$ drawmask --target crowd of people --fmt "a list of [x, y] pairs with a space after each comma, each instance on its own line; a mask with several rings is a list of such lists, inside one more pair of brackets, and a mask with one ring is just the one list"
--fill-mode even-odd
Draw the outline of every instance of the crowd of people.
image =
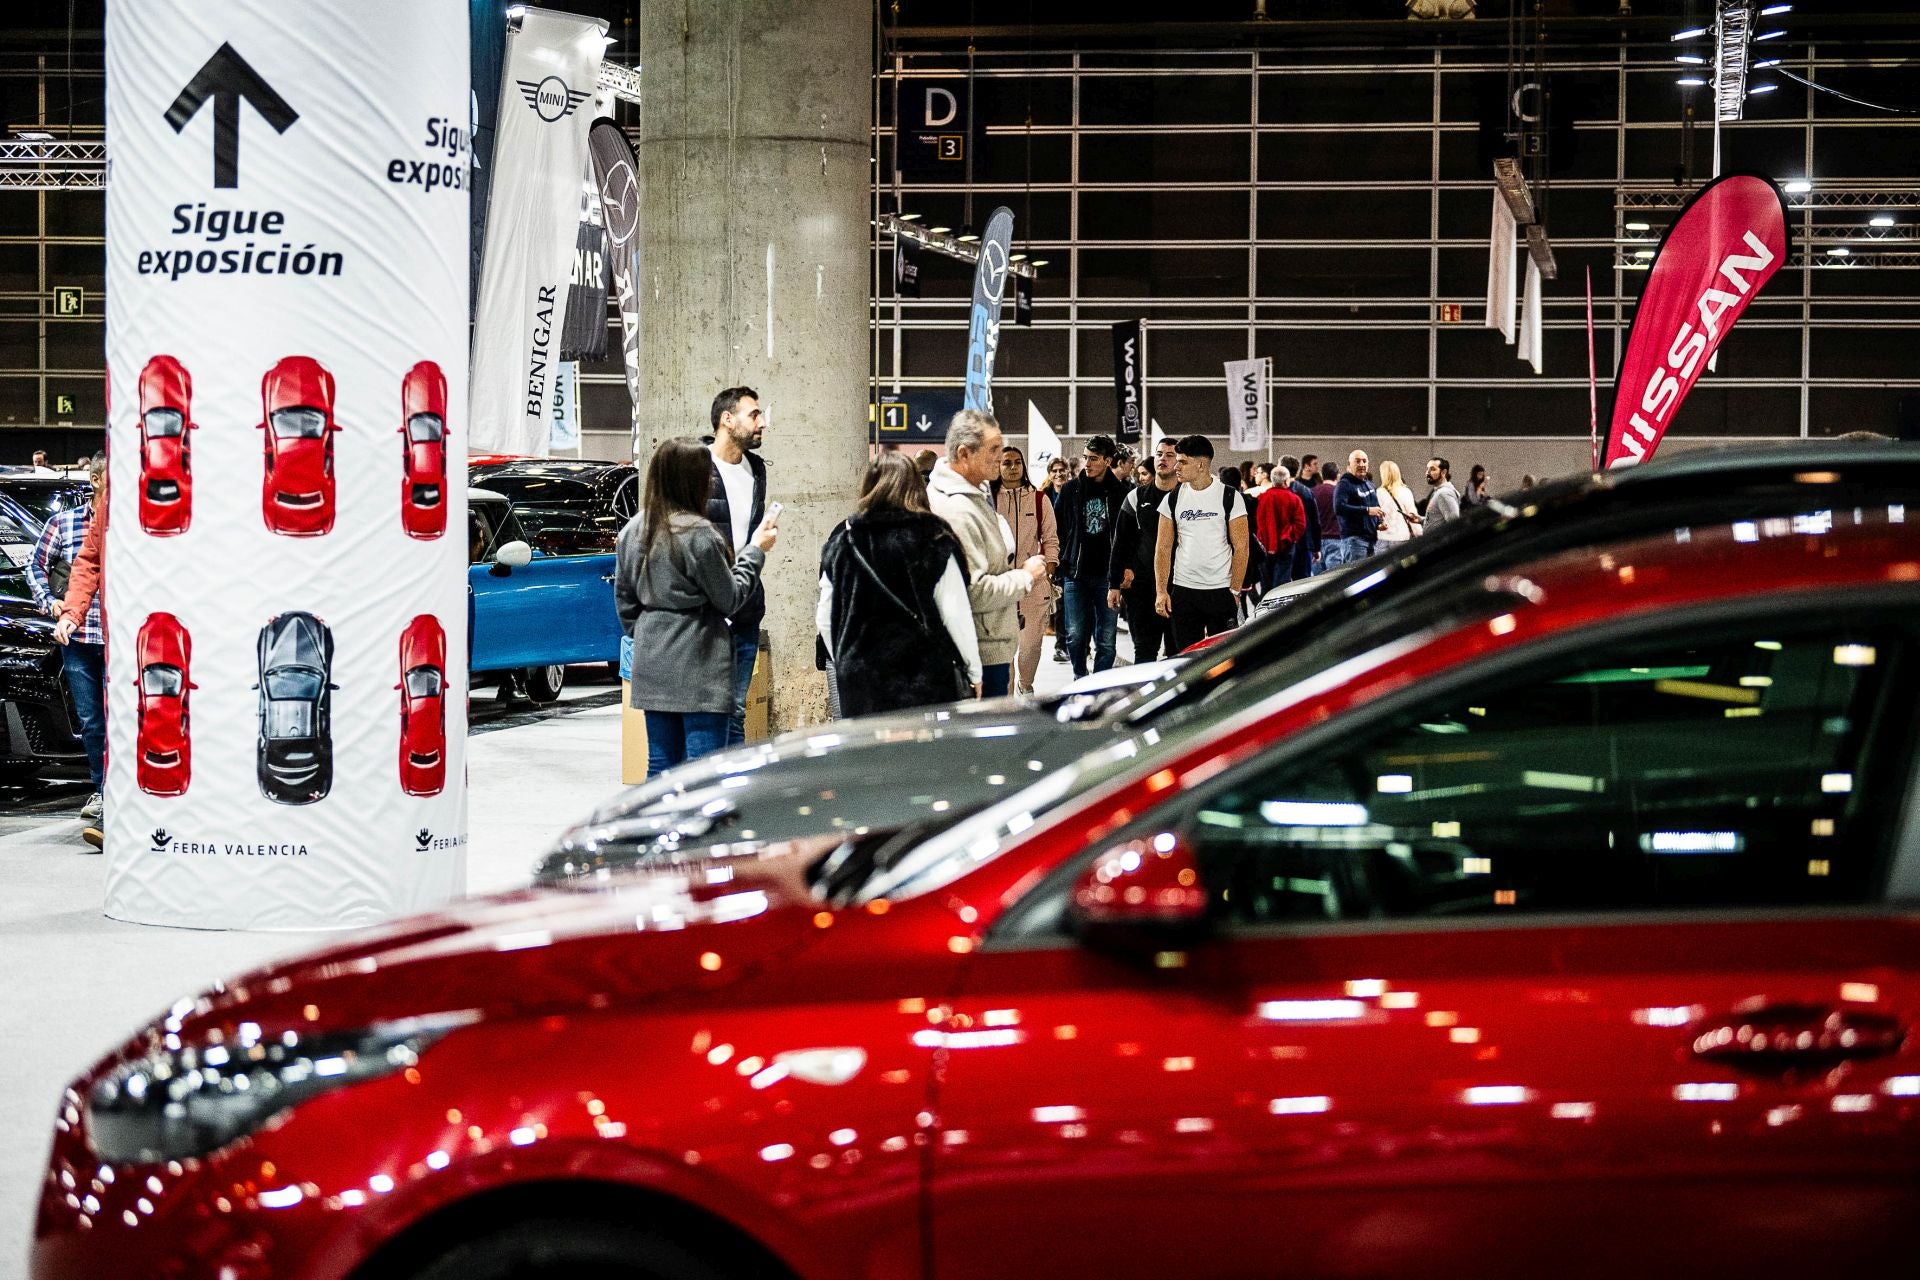
[[[834, 527], [819, 555], [816, 653], [838, 715], [865, 715], [979, 697], [1033, 694], [1048, 629], [1076, 678], [1113, 667], [1123, 617], [1137, 663], [1171, 655], [1236, 626], [1263, 592], [1394, 549], [1486, 500], [1490, 476], [1477, 464], [1459, 486], [1445, 457], [1426, 460], [1426, 494], [1416, 495], [1399, 466], [1354, 449], [1342, 463], [1308, 454], [1216, 468], [1213, 443], [1203, 434], [1158, 440], [1143, 458], [1103, 434], [1086, 438], [1079, 458], [1051, 457], [1039, 479], [990, 414], [962, 409], [948, 425], [944, 454], [883, 451], [868, 466], [853, 513]], [[713, 400], [710, 436], [665, 441], [647, 463], [642, 509], [619, 536], [615, 589], [620, 621], [633, 640], [631, 704], [646, 714], [650, 775], [744, 739], [744, 710], [765, 606], [761, 575], [779, 537], [779, 503], [767, 503], [767, 468], [758, 455], [766, 417], [753, 388], [733, 386]]]

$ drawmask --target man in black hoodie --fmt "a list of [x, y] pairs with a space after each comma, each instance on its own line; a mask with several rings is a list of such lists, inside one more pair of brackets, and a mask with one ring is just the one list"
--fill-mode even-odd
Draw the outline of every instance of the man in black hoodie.
[[1094, 653], [1093, 671], [1106, 671], [1115, 661], [1118, 613], [1108, 604], [1108, 582], [1116, 518], [1130, 488], [1111, 472], [1118, 447], [1108, 435], [1090, 436], [1085, 447], [1083, 472], [1063, 487], [1055, 509], [1060, 541], [1059, 573], [1063, 584], [1067, 650], [1076, 678], [1087, 676], [1090, 643]]
[[1169, 620], [1156, 611], [1154, 559], [1158, 543], [1160, 506], [1179, 485], [1179, 461], [1173, 437], [1159, 440], [1152, 459], [1153, 481], [1136, 486], [1123, 501], [1116, 526], [1108, 584], [1108, 605], [1115, 609], [1124, 608], [1132, 641], [1135, 663], [1173, 656]]

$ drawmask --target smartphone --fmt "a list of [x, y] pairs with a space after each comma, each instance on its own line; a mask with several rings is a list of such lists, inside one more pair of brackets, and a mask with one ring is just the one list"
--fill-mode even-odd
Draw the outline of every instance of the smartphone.
[[777, 520], [783, 509], [783, 504], [777, 501], [769, 504], [765, 512], [765, 517], [772, 519]]

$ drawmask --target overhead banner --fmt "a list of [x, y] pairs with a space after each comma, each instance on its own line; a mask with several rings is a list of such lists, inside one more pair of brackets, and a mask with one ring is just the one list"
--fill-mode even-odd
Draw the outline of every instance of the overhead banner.
[[1263, 454], [1269, 450], [1271, 442], [1268, 388], [1269, 358], [1227, 362], [1225, 366], [1230, 408], [1230, 447], [1233, 451]]
[[581, 179], [587, 168], [590, 114], [581, 110], [594, 90], [604, 47], [605, 21], [526, 7], [510, 27], [497, 116], [481, 282], [473, 329], [472, 448], [476, 451], [545, 457], [549, 431], [547, 407], [560, 350], [577, 233]]
[[1744, 174], [1723, 176], [1700, 190], [1670, 226], [1658, 250], [1633, 317], [1619, 373], [1605, 452], [1606, 467], [1628, 466], [1652, 456], [1678, 408], [1749, 303], [1787, 259], [1786, 197], [1768, 177]]
[[606, 242], [596, 195], [591, 202], [592, 218], [583, 218], [578, 225], [572, 273], [569, 284], [560, 354], [562, 361], [595, 360], [605, 357], [608, 338]]
[[565, 451], [578, 454], [580, 447], [577, 364], [569, 360], [558, 367], [551, 404], [551, 422], [550, 447], [553, 452]]
[[1144, 355], [1142, 322], [1136, 319], [1118, 323], [1112, 326], [1114, 381], [1117, 409], [1116, 438], [1123, 442], [1134, 442], [1141, 438], [1144, 413]]
[[631, 144], [615, 122], [605, 118], [595, 121], [590, 131], [589, 146], [607, 241], [609, 267], [621, 322], [623, 360], [631, 407], [631, 452], [637, 458], [640, 445], [638, 410], [641, 395], [638, 350], [638, 294], [640, 202], [639, 169]]
[[112, 387], [105, 601], [109, 641], [105, 912], [118, 919], [190, 928], [315, 929], [366, 925], [439, 905], [464, 889], [467, 600], [468, 39], [465, 0], [355, 6], [354, 14], [269, 0], [146, 0], [107, 7], [105, 131], [116, 160], [106, 195], [106, 360]]
[[1518, 224], [1497, 186], [1493, 193], [1489, 267], [1485, 327], [1500, 330], [1508, 344], [1514, 343], [1517, 299], [1515, 264]]
[[1007, 281], [1013, 218], [1011, 211], [1003, 206], [994, 210], [987, 223], [980, 243], [972, 298], [964, 406], [992, 414], [991, 378], [1000, 329], [1002, 304]]
[[970, 79], [964, 75], [938, 78], [906, 77], [898, 82], [895, 160], [897, 170], [918, 180], [949, 178], [957, 182], [966, 178], [976, 130], [972, 120]]
[[1522, 305], [1516, 355], [1528, 363], [1536, 374], [1542, 373], [1543, 348], [1542, 277], [1538, 264], [1529, 253], [1526, 257], [1524, 299]]

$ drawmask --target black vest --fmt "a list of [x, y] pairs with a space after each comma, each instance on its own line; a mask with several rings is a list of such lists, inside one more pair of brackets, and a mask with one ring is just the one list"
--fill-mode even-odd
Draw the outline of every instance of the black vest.
[[855, 716], [944, 703], [969, 695], [959, 657], [935, 603], [934, 588], [952, 563], [966, 579], [965, 552], [944, 521], [934, 515], [888, 510], [853, 517], [835, 528], [822, 551], [821, 570], [832, 584], [832, 654], [843, 716]]

